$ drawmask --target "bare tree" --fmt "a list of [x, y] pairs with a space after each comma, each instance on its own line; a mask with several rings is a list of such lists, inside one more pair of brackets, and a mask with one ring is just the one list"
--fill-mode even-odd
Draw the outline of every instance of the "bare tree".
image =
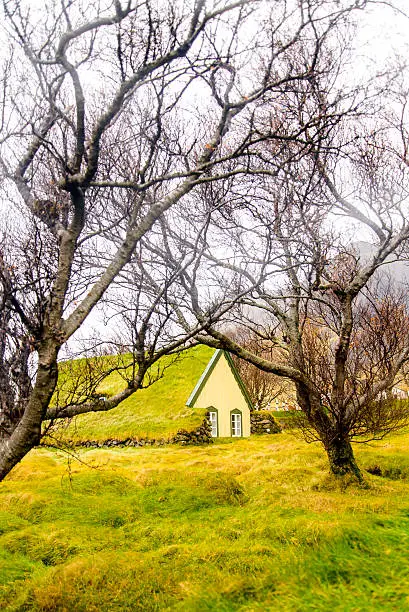
[[[4, 196], [3, 219], [12, 211], [1, 253], [0, 297], [2, 305], [1, 354], [2, 424], [0, 479], [40, 440], [43, 420], [112, 408], [142, 385], [148, 368], [165, 352], [176, 351], [205, 328], [218, 346], [226, 342], [212, 324], [253, 289], [259, 291], [265, 279], [277, 278], [293, 265], [286, 263], [285, 241], [271, 218], [265, 224], [259, 177], [299, 175], [312, 164], [326, 174], [326, 158], [321, 143], [365, 95], [356, 89], [325, 108], [317, 79], [336, 77], [352, 13], [368, 4], [367, 0], [337, 0], [261, 3], [256, 0], [198, 0], [164, 3], [151, 0], [101, 2], [48, 2], [44, 10], [31, 7], [28, 1], [3, 0], [3, 37], [7, 34], [9, 53], [4, 57], [1, 94], [1, 163]], [[110, 308], [133, 312], [133, 367], [123, 391], [104, 402], [93, 398], [95, 386], [86, 384], [86, 396], [62, 406], [50, 405], [58, 381], [58, 358], [62, 347], [77, 335], [92, 311], [93, 315], [103, 300], [107, 318], [113, 317]], [[216, 269], [206, 244], [209, 237], [212, 251], [225, 247], [236, 248], [235, 261]], [[250, 210], [249, 218], [258, 220], [248, 228], [234, 216], [237, 207]], [[294, 366], [276, 370], [305, 386], [305, 379]], [[134, 283], [134, 306], [124, 303], [123, 293]], [[204, 296], [212, 302], [205, 314], [198, 304]], [[303, 192], [317, 191], [317, 184], [304, 182]], [[273, 218], [285, 219], [278, 209], [271, 208]], [[182, 222], [187, 215], [193, 223], [190, 229]], [[13, 374], [14, 363], [21, 363], [18, 376]], [[203, 274], [198, 263], [206, 260], [206, 270]], [[296, 223], [305, 223], [302, 210]], [[255, 248], [249, 262], [248, 247]]]
[[[248, 106], [254, 107], [269, 85], [269, 74], [277, 51], [268, 46], [266, 34], [257, 35], [256, 1], [208, 1], [158, 3], [150, 0], [101, 2], [50, 2], [40, 9], [26, 1], [2, 1], [2, 34], [10, 52], [3, 59], [1, 102], [1, 159], [4, 201], [1, 212], [8, 221], [1, 256], [1, 353], [2, 427], [0, 474], [1, 479], [41, 438], [41, 424], [48, 416], [65, 416], [113, 407], [139, 387], [149, 366], [164, 352], [178, 349], [187, 339], [178, 337], [155, 353], [149, 339], [151, 320], [159, 312], [155, 301], [137, 321], [138, 336], [137, 367], [123, 392], [104, 403], [90, 400], [63, 409], [49, 407], [58, 379], [58, 357], [61, 347], [77, 332], [116, 279], [138, 255], [138, 246], [160, 216], [203, 182], [213, 180], [211, 169], [231, 155], [222, 146], [234, 122]], [[255, 79], [250, 66], [261, 66], [264, 57], [264, 73]], [[251, 45], [245, 27], [251, 28], [258, 42]], [[292, 42], [298, 39], [304, 27], [292, 34]], [[121, 287], [112, 288], [111, 304]], [[162, 296], [166, 294], [166, 284], [159, 289]]]
[[[271, 349], [286, 352], [286, 362], [259, 355], [225, 333], [215, 321], [206, 328], [210, 337], [201, 337], [203, 342], [224, 347], [263, 370], [292, 380], [296, 386], [297, 402], [305, 416], [305, 429], [308, 439], [321, 441], [328, 455], [332, 472], [338, 475], [351, 474], [363, 480], [353, 455], [351, 440], [378, 439], [393, 430], [408, 424], [409, 415], [405, 406], [388, 399], [396, 380], [404, 374], [409, 355], [407, 296], [396, 288], [376, 281], [379, 268], [387, 263], [405, 256], [409, 235], [407, 203], [407, 175], [405, 163], [399, 163], [396, 155], [389, 156], [390, 148], [385, 146], [377, 159], [366, 150], [365, 160], [357, 152], [359, 182], [354, 185], [354, 197], [345, 197], [335, 185], [336, 169], [330, 177], [328, 162], [321, 164], [319, 153], [315, 158], [317, 183], [308, 196], [294, 185], [294, 178], [270, 189], [271, 200], [267, 203], [263, 223], [258, 207], [254, 228], [255, 235], [260, 238], [260, 223], [265, 229], [265, 251], [275, 255], [262, 263], [263, 272], [251, 280], [248, 266], [234, 264], [235, 277], [240, 276], [241, 295], [236, 299], [249, 308], [261, 311], [272, 323], [275, 334], [264, 334], [263, 340], [270, 343]], [[329, 228], [338, 211], [372, 231], [373, 239], [370, 256], [363, 256], [345, 236]], [[326, 194], [331, 207], [310, 204]], [[203, 320], [204, 309], [191, 301], [198, 320]], [[225, 262], [219, 261], [219, 266], [227, 270]], [[249, 290], [243, 297], [244, 284]], [[348, 235], [348, 225], [343, 232]]]
[[[284, 403], [295, 410], [295, 392], [291, 381], [262, 370], [248, 362], [233, 356], [236, 367], [248, 391], [253, 405], [256, 410], [269, 409], [276, 402]], [[271, 328], [267, 329], [259, 322], [248, 320], [242, 315], [240, 319], [241, 327], [236, 329], [231, 335], [232, 339], [238, 344], [250, 352], [269, 361], [286, 363], [286, 353], [282, 350], [272, 346], [270, 342], [265, 340], [275, 333]]]
[[[377, 439], [408, 423], [406, 408], [388, 399], [395, 382], [404, 374], [409, 357], [407, 300], [396, 288], [377, 282], [379, 271], [387, 264], [407, 257], [409, 235], [406, 106], [394, 93], [403, 72], [389, 73], [389, 84], [373, 85], [359, 93], [336, 87], [337, 58], [326, 56], [309, 81], [286, 88], [279, 113], [270, 118], [280, 97], [265, 95], [257, 126], [260, 146], [247, 155], [248, 170], [244, 178], [224, 184], [225, 191], [212, 184], [201, 191], [202, 200], [207, 202], [206, 210], [195, 218], [184, 214], [187, 228], [182, 238], [174, 231], [172, 251], [190, 248], [196, 255], [193, 266], [182, 271], [180, 282], [186, 293], [191, 315], [180, 316], [181, 325], [188, 329], [192, 315], [207, 331], [198, 338], [209, 345], [228, 350], [262, 370], [294, 382], [298, 403], [304, 414], [305, 431], [309, 439], [319, 440], [326, 450], [332, 472], [337, 475], [351, 474], [361, 482], [363, 476], [354, 458], [351, 441]], [[256, 353], [231, 335], [232, 326], [244, 324], [249, 312], [254, 312], [253, 321], [247, 321], [271, 350], [272, 359]], [[361, 253], [354, 241], [362, 231], [370, 244], [369, 254]], [[202, 278], [207, 278], [213, 290], [205, 294]]]

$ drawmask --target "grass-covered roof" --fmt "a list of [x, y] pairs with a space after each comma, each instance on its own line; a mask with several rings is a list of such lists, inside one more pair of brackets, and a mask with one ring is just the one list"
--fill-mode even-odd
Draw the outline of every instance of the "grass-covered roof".
[[[139, 390], [116, 408], [106, 412], [95, 412], [76, 417], [63, 432], [63, 436], [76, 441], [87, 440], [102, 441], [111, 438], [121, 439], [132, 438], [169, 438], [182, 428], [189, 430], [199, 425], [203, 419], [202, 412], [186, 407], [186, 401], [213, 353], [213, 349], [203, 346], [197, 346], [183, 353], [175, 360], [175, 356], [163, 358], [152, 371], [153, 377], [167, 365], [162, 377], [147, 388]], [[118, 373], [112, 373], [98, 389], [101, 394], [111, 396], [124, 388], [125, 382]]]

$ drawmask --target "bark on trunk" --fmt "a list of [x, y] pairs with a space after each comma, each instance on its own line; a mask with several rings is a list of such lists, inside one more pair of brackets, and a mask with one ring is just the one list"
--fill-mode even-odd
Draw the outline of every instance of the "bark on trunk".
[[351, 444], [349, 439], [339, 436], [337, 436], [325, 444], [325, 449], [327, 453], [329, 461], [331, 473], [337, 476], [353, 475], [360, 483], [363, 482], [363, 476], [355, 460]]
[[304, 384], [296, 383], [297, 396], [297, 400], [307, 419], [309, 429], [317, 434], [319, 439], [323, 444], [328, 457], [331, 474], [338, 476], [352, 475], [360, 484], [364, 480], [361, 472], [355, 460], [350, 440], [346, 434], [342, 432], [340, 424], [333, 421], [326, 408], [322, 405], [320, 395], [312, 393]]
[[40, 355], [38, 371], [34, 388], [26, 409], [22, 418], [8, 440], [2, 441], [0, 448], [0, 482], [4, 479], [14, 466], [18, 464], [25, 455], [34, 447], [39, 444], [41, 436], [41, 425], [56, 385], [58, 374], [57, 359], [58, 347], [55, 345], [48, 349], [47, 359], [42, 360], [42, 356]]

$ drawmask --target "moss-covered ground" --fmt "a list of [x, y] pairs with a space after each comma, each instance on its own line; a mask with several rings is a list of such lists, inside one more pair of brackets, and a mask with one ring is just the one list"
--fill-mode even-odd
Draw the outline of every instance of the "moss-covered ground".
[[83, 463], [46, 449], [33, 450], [0, 486], [0, 609], [10, 611], [70, 611], [153, 610], [208, 611], [304, 610], [381, 611], [409, 610], [409, 435], [398, 436], [369, 447], [357, 446], [357, 457], [362, 467], [381, 472], [384, 476], [366, 475], [368, 488], [336, 483], [328, 477], [326, 459], [319, 446], [309, 446], [289, 434], [278, 434], [198, 447], [169, 447], [84, 450], [79, 456]]

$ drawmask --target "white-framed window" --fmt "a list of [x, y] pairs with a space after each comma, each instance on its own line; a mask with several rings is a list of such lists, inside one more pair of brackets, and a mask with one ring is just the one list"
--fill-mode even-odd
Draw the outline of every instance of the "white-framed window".
[[232, 412], [231, 415], [231, 433], [232, 437], [241, 437], [242, 435], [242, 416], [240, 412]]
[[218, 426], [217, 419], [217, 412], [215, 411], [209, 411], [209, 419], [211, 427], [211, 436], [213, 437], [217, 437], [218, 435], [218, 429], [217, 424]]

